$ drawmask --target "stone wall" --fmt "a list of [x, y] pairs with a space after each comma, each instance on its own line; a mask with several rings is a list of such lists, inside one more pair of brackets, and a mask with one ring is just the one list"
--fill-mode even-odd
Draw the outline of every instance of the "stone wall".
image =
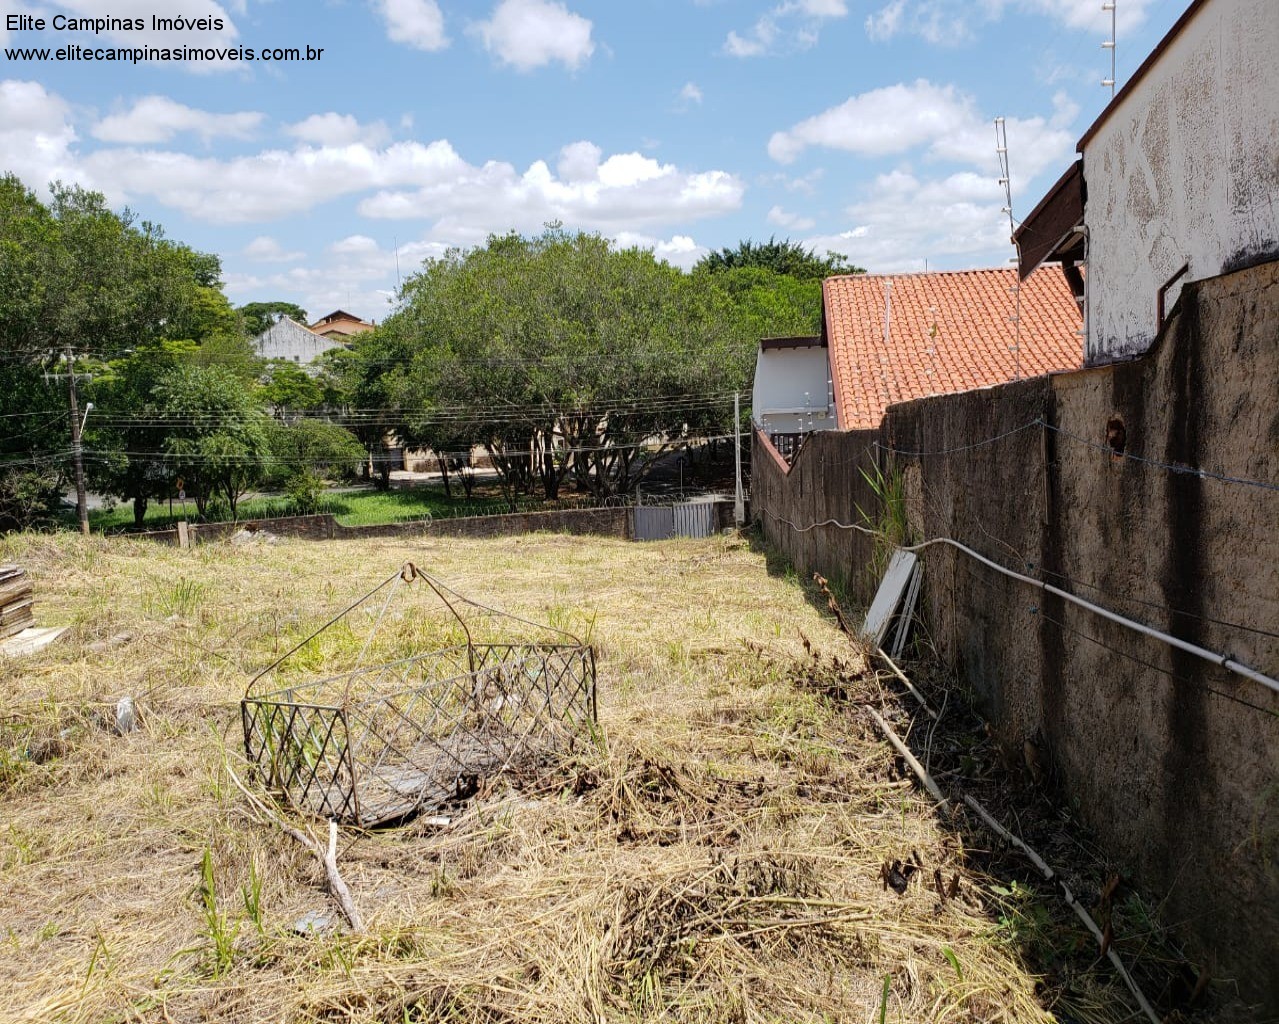
[[[996, 562], [1200, 646], [1226, 654], [1274, 678], [1279, 672], [1279, 262], [1188, 285], [1168, 325], [1147, 356], [1128, 362], [891, 407], [878, 436], [906, 483], [908, 516], [915, 538], [952, 537]], [[1191, 939], [1191, 952], [1213, 964], [1214, 978], [1235, 978], [1244, 997], [1279, 1008], [1279, 724], [1279, 693], [993, 570], [949, 547], [933, 546], [926, 552], [923, 615], [937, 652], [978, 694], [1011, 758], [1028, 738], [1044, 751], [1060, 786], [1117, 864], [1165, 900], [1164, 916]], [[866, 460], [867, 437], [834, 434], [808, 440], [789, 474], [764, 470], [757, 446], [752, 507], [769, 538], [805, 568], [855, 577], [866, 555], [845, 532], [827, 529], [787, 538], [778, 522], [783, 517], [802, 527], [831, 515], [851, 523], [857, 490], [844, 467]]]
[[[321, 540], [400, 537], [488, 537], [520, 535], [537, 531], [622, 538], [629, 537], [630, 517], [628, 507], [572, 509], [470, 517], [462, 517], [355, 527], [341, 526], [332, 514], [324, 514], [205, 524], [189, 524], [191, 543], [204, 543], [226, 539], [243, 530], [251, 532], [264, 531], [276, 536]], [[175, 529], [126, 535], [131, 538], [149, 539], [176, 545], [179, 533]]]

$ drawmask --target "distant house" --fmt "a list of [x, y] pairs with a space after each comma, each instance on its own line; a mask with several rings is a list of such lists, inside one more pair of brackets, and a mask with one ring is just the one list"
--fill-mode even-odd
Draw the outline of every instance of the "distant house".
[[789, 456], [805, 434], [815, 430], [836, 429], [834, 398], [825, 339], [820, 336], [799, 336], [762, 339], [758, 353], [752, 399], [753, 420], [783, 455]]
[[321, 353], [343, 346], [341, 338], [321, 336], [286, 316], [282, 316], [253, 341], [259, 357], [270, 360], [282, 360], [309, 366]]
[[1049, 261], [1070, 269], [1087, 262], [1087, 284], [1075, 274], [1075, 286], [1086, 306], [1086, 360], [1093, 365], [1147, 352], [1184, 284], [1279, 258], [1279, 15], [1275, 0], [1195, 0], [1086, 132], [1077, 146], [1082, 158], [1063, 175], [1015, 233], [1023, 276]]
[[342, 340], [375, 329], [376, 323], [363, 320], [341, 309], [334, 311], [310, 325], [310, 330], [321, 337]]
[[964, 391], [1082, 366], [1081, 313], [1066, 276], [1055, 268], [1037, 272], [1019, 285], [1016, 268], [894, 275], [846, 275], [824, 281], [821, 337], [763, 340], [758, 355], [753, 407], [754, 423], [782, 454], [789, 456], [804, 433], [823, 429], [856, 430], [877, 428], [889, 405], [930, 395]]

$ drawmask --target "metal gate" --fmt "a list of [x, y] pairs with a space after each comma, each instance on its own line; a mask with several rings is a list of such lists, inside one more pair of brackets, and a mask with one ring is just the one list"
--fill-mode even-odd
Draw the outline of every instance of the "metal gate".
[[714, 502], [704, 501], [666, 506], [635, 506], [632, 511], [632, 536], [637, 541], [661, 540], [674, 537], [697, 538], [708, 538], [715, 532], [716, 518], [716, 506]]

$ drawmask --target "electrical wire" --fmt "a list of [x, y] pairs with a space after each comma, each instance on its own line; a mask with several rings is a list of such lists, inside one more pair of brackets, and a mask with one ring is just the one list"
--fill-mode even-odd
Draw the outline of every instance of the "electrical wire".
[[1168, 463], [1122, 451], [1117, 451], [1106, 445], [1092, 441], [1041, 420], [1039, 421], [1044, 427], [1062, 436], [1100, 452], [1111, 458], [1121, 458], [1168, 471], [1173, 473], [1193, 476], [1229, 484], [1245, 486], [1279, 493], [1279, 484], [1211, 472], [1203, 469], [1182, 464]]

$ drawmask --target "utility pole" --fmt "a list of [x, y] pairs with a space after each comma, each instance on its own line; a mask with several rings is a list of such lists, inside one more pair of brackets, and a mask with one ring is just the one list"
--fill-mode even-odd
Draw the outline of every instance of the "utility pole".
[[739, 528], [743, 526], [745, 521], [744, 497], [742, 479], [740, 406], [740, 392], [735, 392], [734, 397], [735, 458], [736, 480], [734, 511], [734, 524]]
[[80, 533], [85, 536], [89, 535], [89, 527], [81, 434], [82, 424], [80, 418], [72, 351], [69, 344], [65, 350], [68, 371], [72, 453], [73, 457], [77, 497], [77, 510]]

